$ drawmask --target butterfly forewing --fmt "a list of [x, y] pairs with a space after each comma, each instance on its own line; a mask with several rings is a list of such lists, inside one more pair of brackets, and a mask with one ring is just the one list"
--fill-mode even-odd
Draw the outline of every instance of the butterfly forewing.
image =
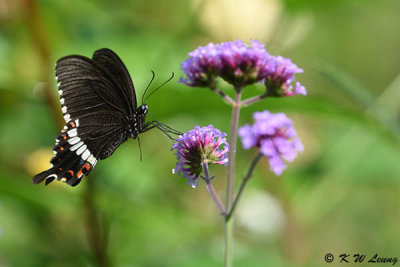
[[128, 71], [120, 58], [110, 49], [105, 48], [96, 51], [93, 56], [93, 61], [102, 66], [114, 76], [118, 82], [119, 86], [127, 99], [129, 99], [133, 109], [131, 111], [137, 108], [137, 103], [135, 91], [134, 86]]
[[110, 50], [104, 49], [95, 52], [94, 60], [81, 56], [70, 56], [60, 59], [56, 65], [56, 78], [58, 83], [61, 105], [66, 125], [57, 137], [53, 150], [55, 154], [51, 161], [52, 168], [37, 175], [33, 179], [33, 183], [39, 183], [46, 179], [46, 185], [56, 178], [74, 186], [80, 182], [83, 175], [87, 175], [93, 168], [99, 158], [103, 159], [111, 155], [118, 146], [127, 139], [127, 133], [128, 117], [136, 110], [136, 99], [133, 84], [125, 67], [120, 59]]
[[[69, 114], [73, 119], [83, 113], [110, 110], [118, 111], [125, 114], [131, 113], [132, 105], [122, 92], [118, 80], [113, 77], [113, 75], [92, 60], [86, 57], [73, 55], [62, 58], [56, 63], [56, 77], [59, 90], [61, 104], [64, 108], [63, 112]], [[69, 117], [64, 117], [67, 122]], [[70, 112], [64, 112], [65, 110]]]

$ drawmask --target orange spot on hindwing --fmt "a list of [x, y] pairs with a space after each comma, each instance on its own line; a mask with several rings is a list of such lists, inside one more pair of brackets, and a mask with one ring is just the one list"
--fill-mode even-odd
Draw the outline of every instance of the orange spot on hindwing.
[[78, 179], [82, 177], [83, 175], [89, 173], [87, 172], [91, 169], [91, 165], [89, 163], [85, 163], [82, 167], [77, 174]]

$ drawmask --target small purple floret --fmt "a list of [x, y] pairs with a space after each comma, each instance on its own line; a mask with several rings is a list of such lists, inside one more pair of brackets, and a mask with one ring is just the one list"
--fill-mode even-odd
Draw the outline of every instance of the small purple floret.
[[176, 169], [173, 169], [173, 173], [188, 179], [188, 184], [192, 185], [193, 188], [197, 187], [202, 169], [201, 164], [204, 162], [209, 164], [213, 163], [217, 164], [226, 165], [228, 161], [227, 153], [229, 147], [225, 137], [227, 135], [210, 125], [206, 127], [199, 127], [198, 124], [195, 128], [180, 136], [173, 145], [171, 150], [176, 150], [175, 154], [177, 157]]
[[252, 147], [258, 147], [261, 153], [269, 159], [270, 169], [277, 175], [281, 175], [286, 168], [286, 165], [283, 160], [291, 162], [297, 157], [298, 152], [302, 152], [304, 149], [303, 145], [298, 137], [291, 120], [283, 113], [279, 113], [273, 114], [267, 111], [259, 112], [254, 113], [253, 117], [255, 121], [253, 125], [247, 124], [240, 128], [238, 133], [241, 138], [243, 148], [248, 149]]
[[305, 87], [298, 82], [296, 82], [294, 90], [292, 83], [295, 79], [294, 75], [297, 73], [303, 73], [303, 70], [293, 63], [290, 59], [279, 56], [275, 57], [271, 57], [268, 63], [268, 72], [264, 81], [266, 86], [268, 96], [290, 96], [298, 94], [307, 95]]

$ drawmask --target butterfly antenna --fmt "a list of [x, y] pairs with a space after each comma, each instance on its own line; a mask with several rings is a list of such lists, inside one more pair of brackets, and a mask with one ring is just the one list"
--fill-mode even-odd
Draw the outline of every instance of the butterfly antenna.
[[155, 78], [155, 73], [152, 69], [151, 71], [152, 73], [152, 77], [142, 96], [141, 103], [143, 104], [144, 102], [143, 101], [144, 97], [153, 81]]
[[[145, 99], [145, 103], [149, 97], [159, 89], [167, 83], [172, 80], [174, 76], [174, 72], [172, 72], [171, 77], [158, 87], [151, 92]], [[143, 100], [142, 103], [144, 103]]]
[[142, 162], [142, 152], [140, 139], [139, 135], [137, 136], [138, 140], [140, 155], [140, 162]]

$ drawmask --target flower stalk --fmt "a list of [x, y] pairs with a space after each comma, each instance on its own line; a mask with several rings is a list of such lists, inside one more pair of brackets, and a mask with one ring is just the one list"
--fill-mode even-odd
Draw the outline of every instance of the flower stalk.
[[[230, 150], [228, 156], [228, 160], [226, 201], [225, 206], [227, 211], [231, 209], [231, 206], [233, 202], [235, 186], [235, 176], [236, 146], [237, 140], [238, 126], [240, 111], [240, 106], [241, 90], [239, 87], [236, 91], [235, 103], [233, 106], [231, 122], [230, 136], [229, 143]], [[232, 266], [233, 262], [233, 221], [231, 216], [227, 217], [225, 215], [225, 253], [224, 258], [225, 266]]]
[[262, 100], [262, 99], [267, 97], [267, 93], [264, 93], [264, 94], [246, 99], [240, 102], [240, 104], [242, 107], [251, 105], [252, 104], [261, 100]]
[[209, 176], [208, 163], [203, 161], [201, 165], [203, 170], [204, 176], [202, 177], [205, 181], [207, 189], [212, 199], [216, 205], [222, 216], [226, 216], [226, 212], [225, 208], [219, 198], [211, 182], [211, 177]]
[[226, 215], [226, 220], [229, 220], [234, 212], [242, 195], [247, 184], [253, 174], [253, 172], [257, 164], [263, 155], [262, 153], [258, 152], [257, 154], [252, 161], [248, 171], [246, 175], [243, 179], [238, 192], [235, 198], [231, 208], [227, 214]]
[[227, 267], [232, 267], [233, 265], [233, 220], [229, 219], [227, 220], [225, 216], [225, 222], [224, 247], [225, 245], [224, 252], [224, 266]]
[[227, 186], [226, 199], [226, 209], [229, 210], [231, 206], [233, 199], [234, 194], [235, 174], [236, 147], [237, 139], [238, 126], [240, 111], [240, 106], [241, 90], [239, 89], [236, 94], [235, 103], [233, 106], [232, 113], [230, 132], [229, 144], [230, 150], [228, 156]]
[[211, 91], [213, 91], [220, 95], [227, 103], [233, 106], [234, 104], [235, 106], [235, 101], [228, 95], [227, 95], [221, 90], [216, 86], [216, 83], [212, 83], [210, 86]]

